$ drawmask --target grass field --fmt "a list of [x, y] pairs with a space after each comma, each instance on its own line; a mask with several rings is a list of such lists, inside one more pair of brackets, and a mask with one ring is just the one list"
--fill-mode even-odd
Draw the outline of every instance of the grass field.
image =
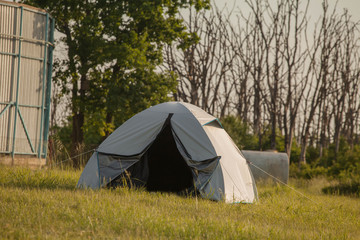
[[150, 193], [142, 190], [131, 190], [124, 188], [120, 188], [113, 190], [104, 189], [97, 191], [74, 189], [81, 172], [72, 170], [41, 170], [35, 171], [19, 168], [11, 168], [0, 166], [0, 239], [145, 239], [205, 239], [360, 239], [360, 199], [341, 196], [322, 195], [321, 189], [327, 182], [323, 179], [308, 181], [292, 180], [291, 185], [311, 199], [307, 199], [287, 187], [266, 185], [258, 186], [259, 200], [256, 204], [228, 204], [191, 197], [184, 197], [173, 194], [154, 192]]

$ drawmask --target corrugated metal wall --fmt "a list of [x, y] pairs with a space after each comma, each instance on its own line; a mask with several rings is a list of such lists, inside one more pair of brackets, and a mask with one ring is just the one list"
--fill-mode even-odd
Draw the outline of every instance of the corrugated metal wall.
[[13, 156], [18, 154], [35, 155], [42, 158], [46, 157], [49, 120], [51, 83], [52, 58], [53, 46], [54, 21], [47, 13], [39, 9], [35, 9], [31, 7], [14, 3], [0, 1], [0, 153], [10, 154]]

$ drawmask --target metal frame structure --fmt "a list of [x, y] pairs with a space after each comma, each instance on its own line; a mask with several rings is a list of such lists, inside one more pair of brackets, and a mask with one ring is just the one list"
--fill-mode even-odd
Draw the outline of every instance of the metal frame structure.
[[[17, 63], [16, 68], [17, 73], [15, 79], [14, 74], [11, 80], [11, 92], [15, 91], [15, 100], [11, 100], [3, 102], [0, 101], [0, 121], [7, 111], [13, 117], [14, 121], [13, 123], [7, 121], [8, 133], [8, 140], [10, 140], [9, 135], [12, 131], [12, 140], [11, 147], [5, 151], [0, 148], [0, 154], [10, 154], [13, 159], [15, 155], [31, 155], [40, 158], [46, 158], [47, 154], [47, 146], [49, 130], [50, 100], [51, 102], [51, 87], [52, 67], [54, 43], [54, 21], [48, 13], [35, 10], [25, 5], [0, 2], [0, 7], [4, 6], [13, 7], [21, 10], [20, 11], [19, 36], [2, 33], [0, 28], [0, 38], [12, 39], [17, 41], [18, 50], [17, 53], [5, 52], [0, 52], [0, 56], [3, 55], [13, 56], [16, 60]], [[21, 76], [22, 64], [22, 59], [27, 59], [35, 61], [40, 61], [42, 64], [42, 75], [41, 104], [39, 105], [24, 104], [19, 102], [19, 94], [20, 84], [22, 80]], [[45, 37], [44, 41], [26, 38], [23, 36], [23, 32], [24, 18], [23, 20], [24, 11], [32, 12], [35, 14], [45, 15], [46, 20], [44, 29]], [[40, 124], [37, 141], [31, 138], [29, 134], [28, 128], [20, 107], [23, 109], [26, 108], [34, 108], [41, 111]], [[37, 44], [41, 44], [43, 48], [43, 58], [28, 56], [22, 53], [22, 45], [24, 41]], [[23, 130], [25, 133], [31, 151], [25, 152], [16, 151], [16, 147], [17, 131], [21, 131], [17, 123], [19, 117]], [[0, 61], [0, 70], [3, 67]]]

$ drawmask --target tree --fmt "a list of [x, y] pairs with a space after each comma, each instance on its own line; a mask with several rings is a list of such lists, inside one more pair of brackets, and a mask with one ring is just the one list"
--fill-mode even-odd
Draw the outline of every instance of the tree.
[[169, 99], [169, 95], [174, 91], [175, 82], [170, 73], [156, 71], [157, 67], [162, 61], [162, 50], [164, 43], [169, 43], [178, 38], [191, 42], [193, 38], [188, 34], [181, 20], [177, 17], [180, 9], [194, 6], [198, 10], [209, 6], [208, 0], [184, 0], [161, 1], [125, 0], [120, 1], [110, 0], [81, 0], [77, 1], [65, 0], [26, 0], [24, 2], [47, 10], [56, 20], [56, 29], [65, 35], [59, 40], [67, 46], [67, 58], [62, 61], [55, 81], [61, 81], [63, 92], [69, 93], [71, 97], [72, 123], [72, 139], [73, 153], [84, 140], [84, 124], [89, 120], [100, 123], [96, 125], [103, 129], [104, 135], [108, 135], [113, 129], [112, 125], [120, 123], [137, 112], [149, 106]]
[[[314, 46], [311, 52], [311, 67], [310, 86], [304, 101], [305, 105], [303, 114], [304, 119], [301, 136], [301, 152], [299, 164], [306, 164], [306, 151], [308, 146], [308, 142], [311, 130], [315, 131], [320, 131], [320, 141], [325, 139], [325, 128], [328, 123], [327, 116], [328, 103], [326, 100], [330, 92], [333, 68], [333, 64], [331, 57], [337, 46], [338, 39], [336, 37], [336, 32], [338, 31], [339, 21], [333, 11], [330, 15], [329, 12], [329, 6], [325, 0], [323, 3], [323, 15], [320, 24], [319, 32], [314, 34]], [[317, 111], [318, 111], [318, 119], [321, 124], [312, 129]]]
[[224, 17], [222, 12], [214, 5], [211, 11], [205, 11], [195, 12], [194, 9], [190, 9], [186, 21], [186, 25], [192, 34], [200, 38], [200, 40], [191, 44], [186, 48], [182, 47], [187, 43], [186, 39], [174, 43], [166, 47], [164, 53], [164, 61], [163, 68], [173, 72], [178, 76], [178, 82], [177, 92], [175, 96], [176, 100], [193, 103], [211, 114], [215, 115], [224, 116], [230, 104], [230, 93], [233, 89], [234, 83], [231, 76], [229, 76], [229, 70], [235, 57], [235, 53], [229, 43], [230, 33], [227, 28], [227, 19], [231, 15]]

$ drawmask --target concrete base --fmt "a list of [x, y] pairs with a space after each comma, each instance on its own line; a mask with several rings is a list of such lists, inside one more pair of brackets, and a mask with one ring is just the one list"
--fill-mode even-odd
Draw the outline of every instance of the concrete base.
[[20, 166], [27, 167], [31, 169], [39, 169], [45, 166], [46, 162], [46, 159], [42, 158], [40, 159], [36, 157], [32, 156], [23, 156], [15, 155], [13, 160], [12, 157], [8, 155], [0, 155], [0, 164], [10, 166]]

